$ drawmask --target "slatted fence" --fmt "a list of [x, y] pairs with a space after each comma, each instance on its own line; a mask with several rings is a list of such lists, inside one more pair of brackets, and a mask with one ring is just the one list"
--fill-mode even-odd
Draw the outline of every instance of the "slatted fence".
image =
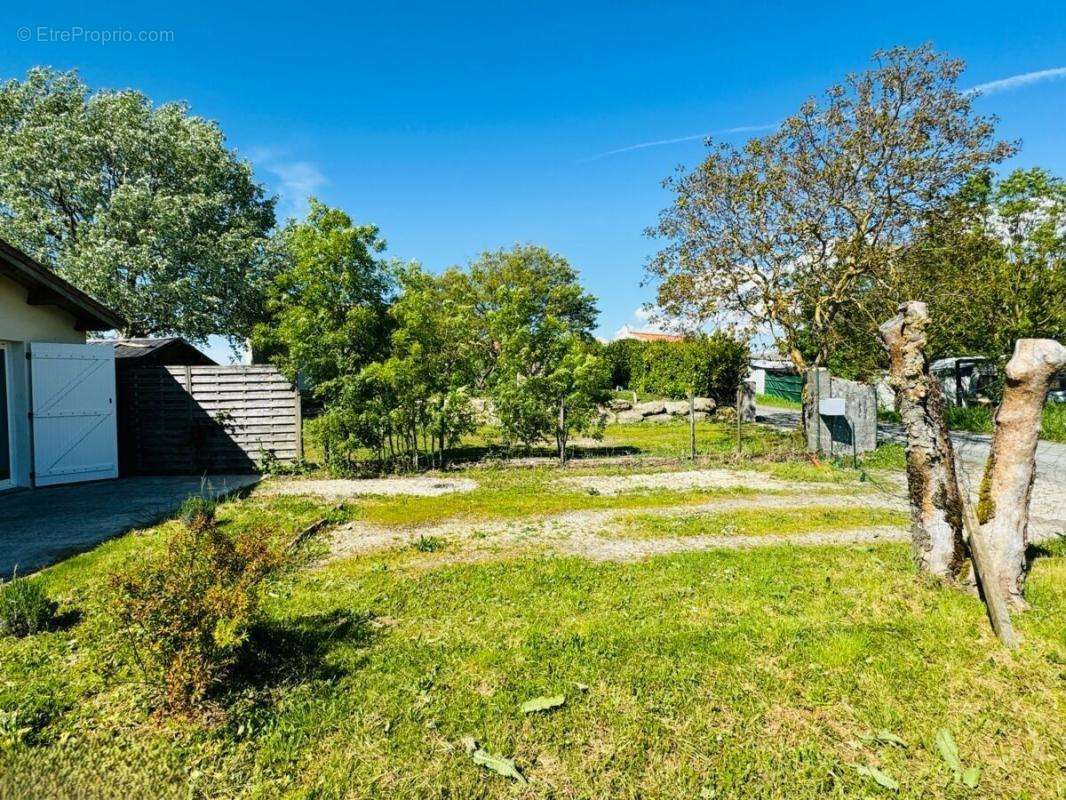
[[118, 415], [120, 471], [128, 475], [193, 474], [254, 471], [267, 453], [282, 461], [291, 461], [301, 456], [301, 412], [299, 391], [272, 366], [179, 366], [175, 367], [144, 367], [121, 370], [117, 376], [119, 405]]

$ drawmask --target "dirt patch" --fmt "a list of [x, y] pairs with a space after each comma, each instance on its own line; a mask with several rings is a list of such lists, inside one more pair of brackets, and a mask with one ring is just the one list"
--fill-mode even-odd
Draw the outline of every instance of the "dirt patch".
[[[450, 542], [462, 542], [464, 550], [492, 552], [535, 544], [562, 552], [611, 559], [620, 553], [632, 552], [634, 557], [653, 552], [665, 541], [665, 552], [705, 549], [716, 547], [748, 547], [787, 542], [806, 543], [805, 536], [815, 537], [809, 543], [822, 543], [816, 538], [827, 534], [803, 534], [796, 536], [694, 536], [651, 539], [625, 539], [601, 534], [629, 515], [676, 517], [750, 509], [794, 509], [826, 507], [905, 509], [905, 503], [899, 498], [881, 494], [799, 496], [773, 495], [751, 498], [723, 498], [693, 505], [636, 509], [590, 510], [549, 516], [506, 521], [486, 521], [454, 520], [429, 526], [401, 528], [387, 528], [354, 521], [333, 530], [329, 558], [340, 558], [410, 544], [422, 536], [438, 537]], [[886, 529], [876, 529], [882, 539]], [[900, 527], [898, 534], [905, 536], [905, 531]]]
[[258, 495], [307, 495], [331, 499], [341, 499], [350, 497], [374, 495], [386, 495], [438, 496], [445, 494], [472, 491], [479, 486], [473, 479], [420, 476], [377, 479], [337, 480], [298, 480], [270, 481], [261, 485], [257, 491]]
[[910, 536], [905, 529], [891, 526], [777, 536], [773, 535], [703, 536], [631, 540], [621, 539], [608, 539], [597, 536], [571, 538], [561, 550], [569, 554], [580, 555], [591, 560], [625, 561], [678, 552], [718, 549], [747, 549], [775, 546], [812, 546], [870, 544], [906, 541]]
[[802, 492], [814, 489], [842, 489], [839, 485], [829, 483], [786, 481], [761, 472], [718, 469], [695, 470], [615, 475], [599, 475], [577, 476], [560, 479], [559, 483], [589, 491], [611, 496], [630, 491], [652, 489], [685, 490], [689, 489], [744, 488]]

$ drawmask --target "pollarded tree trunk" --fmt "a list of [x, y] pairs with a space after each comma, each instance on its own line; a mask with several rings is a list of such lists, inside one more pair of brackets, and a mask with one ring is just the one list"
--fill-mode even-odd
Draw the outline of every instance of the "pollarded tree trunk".
[[890, 382], [897, 392], [901, 419], [906, 431], [907, 474], [912, 520], [912, 543], [914, 557], [919, 569], [948, 580], [956, 578], [964, 562], [963, 511], [956, 475], [953, 449], [943, 414], [943, 398], [938, 382], [929, 373], [925, 352], [928, 311], [925, 302], [909, 301], [899, 306], [899, 313], [880, 327], [881, 336], [888, 351], [890, 363]]
[[992, 446], [981, 487], [977, 513], [1001, 588], [1014, 607], [1024, 607], [1023, 591], [1027, 568], [1027, 530], [1031, 491], [1035, 474], [1035, 456], [1043, 410], [1051, 379], [1066, 363], [1066, 347], [1051, 339], [1021, 339], [1016, 342], [1014, 354], [1006, 366], [1007, 382], [1001, 404], [996, 414]]

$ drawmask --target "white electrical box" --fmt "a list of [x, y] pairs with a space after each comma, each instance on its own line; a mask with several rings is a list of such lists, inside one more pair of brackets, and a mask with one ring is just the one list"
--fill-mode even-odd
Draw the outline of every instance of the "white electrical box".
[[845, 405], [845, 398], [819, 398], [819, 414], [823, 416], [846, 416]]

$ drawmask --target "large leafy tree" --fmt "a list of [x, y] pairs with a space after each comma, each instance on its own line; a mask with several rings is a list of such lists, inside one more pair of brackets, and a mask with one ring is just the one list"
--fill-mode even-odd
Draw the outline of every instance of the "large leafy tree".
[[1010, 155], [1014, 146], [993, 140], [993, 120], [973, 113], [972, 96], [956, 89], [964, 65], [925, 46], [916, 49], [897, 48], [875, 54], [873, 67], [829, 89], [821, 100], [810, 99], [773, 134], [749, 141], [742, 149], [717, 144], [701, 165], [666, 182], [676, 197], [653, 232], [668, 242], [650, 264], [650, 275], [658, 281], [658, 303], [670, 315], [696, 318], [739, 317], [771, 332], [799, 369], [828, 363], [832, 330], [841, 314], [856, 313], [877, 319], [861, 302], [865, 289], [891, 290], [886, 280], [904, 248], [922, 227], [950, 210], [950, 198], [979, 170]]
[[478, 322], [474, 316], [469, 282], [465, 274], [453, 269], [435, 277], [416, 265], [400, 271], [401, 294], [388, 312], [395, 325], [390, 342], [391, 356], [375, 374], [391, 386], [396, 400], [392, 426], [402, 435], [414, 467], [418, 466], [419, 450], [428, 450], [432, 458], [442, 464], [448, 448], [458, 444], [460, 437], [475, 428], [470, 391], [476, 363], [471, 360]]
[[253, 179], [251, 167], [226, 146], [224, 135], [215, 123], [193, 115], [181, 104], [154, 105], [139, 91], [91, 91], [75, 73], [33, 68], [24, 79], [0, 85], [0, 235], [55, 266], [64, 277], [122, 313], [129, 323], [126, 335], [177, 333], [199, 342], [211, 334], [245, 336], [260, 313], [262, 285], [270, 263], [266, 256], [267, 236], [274, 224], [274, 202]]
[[491, 351], [492, 393], [503, 430], [511, 439], [528, 444], [545, 439], [555, 439], [561, 461], [566, 459], [566, 444], [574, 431], [596, 431], [601, 421], [596, 412], [597, 404], [605, 399], [611, 373], [605, 359], [596, 351], [591, 333], [598, 314], [594, 298], [582, 289], [576, 272], [562, 257], [533, 245], [486, 253], [471, 267], [471, 278], [484, 324], [483, 345]]
[[977, 173], [951, 201], [948, 213], [932, 217], [900, 254], [883, 284], [858, 286], [855, 305], [839, 314], [828, 334], [830, 355], [828, 363], [835, 373], [847, 376], [866, 376], [883, 369], [885, 354], [870, 318], [890, 318], [895, 314], [900, 298], [922, 299], [929, 308], [927, 356], [931, 361], [946, 356], [985, 356], [1003, 366], [1013, 352], [1016, 340], [1026, 338], [1066, 339], [1066, 183], [1041, 169], [1017, 170], [997, 182], [989, 172]]
[[1019, 338], [1042, 338], [1066, 340], [1066, 183], [1042, 169], [1017, 170], [996, 183], [987, 173], [978, 176], [955, 201], [955, 213], [930, 225], [907, 253], [897, 277], [898, 293], [926, 300], [930, 311], [930, 351], [933, 357], [948, 355], [983, 355], [1005, 364]]
[[303, 221], [291, 222], [278, 233], [273, 244], [279, 266], [265, 295], [268, 319], [256, 325], [252, 338], [253, 349], [276, 363], [286, 375], [306, 386], [326, 402], [338, 399], [346, 389], [345, 384], [367, 365], [386, 355], [392, 323], [387, 313], [395, 288], [395, 270], [381, 255], [386, 246], [374, 225], [356, 225], [346, 213], [311, 198], [309, 212]]

